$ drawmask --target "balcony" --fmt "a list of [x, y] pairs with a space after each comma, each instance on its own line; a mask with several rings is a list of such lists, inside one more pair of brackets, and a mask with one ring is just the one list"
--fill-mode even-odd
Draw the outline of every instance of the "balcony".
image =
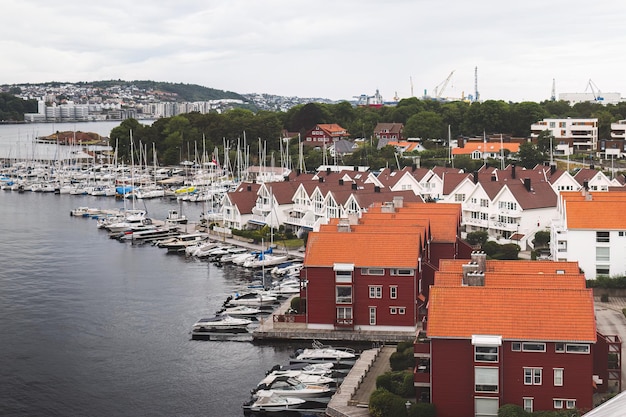
[[336, 329], [343, 330], [352, 330], [354, 327], [354, 322], [352, 318], [337, 318], [335, 321], [334, 325]]

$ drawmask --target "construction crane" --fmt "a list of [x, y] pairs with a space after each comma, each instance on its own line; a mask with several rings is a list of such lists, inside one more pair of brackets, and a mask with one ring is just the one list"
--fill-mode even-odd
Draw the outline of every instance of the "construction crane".
[[551, 101], [555, 101], [556, 99], [556, 93], [555, 80], [553, 77], [552, 84], [551, 97], [550, 99]]
[[434, 91], [434, 95], [435, 99], [441, 99], [444, 92], [451, 78], [455, 71], [456, 70], [452, 70], [451, 72], [445, 80], [437, 86], [435, 87]]
[[603, 101], [604, 99], [601, 95], [601, 93], [599, 89], [591, 79], [589, 79], [587, 87], [585, 90], [585, 92], [589, 89], [590, 89], [593, 96], [594, 101], [598, 102], [599, 101]]

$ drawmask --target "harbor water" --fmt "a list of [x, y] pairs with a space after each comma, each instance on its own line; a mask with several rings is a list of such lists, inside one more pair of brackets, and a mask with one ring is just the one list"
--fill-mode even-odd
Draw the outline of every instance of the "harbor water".
[[[45, 193], [0, 191], [0, 364], [0, 416], [242, 416], [242, 402], [249, 399], [250, 391], [273, 365], [287, 363], [289, 355], [303, 344], [280, 343], [273, 345], [259, 344], [246, 340], [197, 341], [191, 339], [190, 330], [197, 318], [214, 315], [229, 295], [245, 284], [248, 272], [234, 268], [220, 268], [208, 262], [168, 254], [162, 249], [149, 245], [133, 245], [110, 239], [105, 231], [96, 228], [96, 220], [69, 216], [70, 210], [80, 206], [104, 208], [122, 207], [124, 202], [108, 197], [57, 195]], [[140, 203], [152, 218], [164, 219], [169, 209], [180, 208], [178, 203], [167, 198]], [[198, 220], [202, 207], [197, 203], [185, 203], [181, 210], [192, 220]]]

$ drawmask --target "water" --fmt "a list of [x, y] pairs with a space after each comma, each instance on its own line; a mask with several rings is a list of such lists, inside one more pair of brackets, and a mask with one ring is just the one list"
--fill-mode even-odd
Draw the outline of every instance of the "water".
[[[192, 325], [199, 317], [213, 314], [233, 291], [245, 282], [245, 273], [233, 267], [221, 269], [209, 263], [166, 253], [158, 247], [123, 243], [108, 238], [107, 233], [96, 228], [95, 220], [69, 216], [70, 210], [79, 206], [100, 207], [121, 207], [123, 203], [109, 198], [0, 191], [0, 409], [0, 416], [242, 416], [242, 402], [249, 398], [249, 392], [273, 365], [286, 363], [297, 344], [261, 345], [246, 341], [192, 341], [189, 332]], [[151, 217], [164, 220], [168, 209], [178, 208], [178, 203], [163, 199], [145, 202]], [[182, 211], [193, 220], [199, 219], [200, 205], [185, 203]]]
[[[111, 130], [121, 124], [121, 121], [99, 121], [97, 122], [55, 123], [43, 123], [9, 124], [0, 125], [0, 158], [35, 159], [53, 159], [70, 158], [70, 151], [75, 151], [76, 147], [60, 146], [45, 144], [35, 143], [34, 138], [41, 136], [47, 136], [58, 131], [73, 131], [92, 132], [97, 133], [102, 136], [110, 137]], [[153, 120], [141, 120], [140, 123], [147, 124], [151, 124]]]

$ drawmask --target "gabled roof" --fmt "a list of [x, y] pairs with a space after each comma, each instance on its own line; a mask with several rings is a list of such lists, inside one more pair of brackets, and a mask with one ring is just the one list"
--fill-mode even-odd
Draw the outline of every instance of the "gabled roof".
[[625, 199], [617, 199], [615, 200], [577, 201], [566, 200], [565, 205], [565, 210], [567, 225], [567, 229], [606, 230], [626, 230], [626, 217], [622, 215], [625, 205]]
[[523, 210], [537, 209], [542, 208], [556, 207], [557, 203], [557, 195], [553, 188], [547, 182], [530, 183], [530, 190], [528, 190], [522, 180], [518, 181], [513, 180], [513, 181], [506, 184], [506, 185], [515, 198], [518, 203]]
[[595, 343], [596, 335], [593, 295], [591, 289], [499, 288], [477, 287], [439, 287], [435, 285], [430, 288], [427, 335], [432, 338], [462, 338], [467, 339], [476, 334], [491, 335], [500, 335], [507, 340], [560, 341]]
[[[485, 273], [485, 286], [491, 288], [559, 288], [582, 289], [586, 288], [585, 278], [581, 279], [580, 272], [573, 274], [544, 274], [543, 272], [535, 273], [512, 273], [509, 271], [503, 272], [489, 272]], [[439, 271], [435, 273], [435, 285], [439, 287], [445, 287], [462, 286], [462, 275], [457, 272], [445, 272]]]
[[512, 153], [516, 153], [519, 152], [520, 144], [512, 142], [505, 143], [495, 142], [467, 142], [462, 149], [461, 147], [453, 148], [452, 151], [453, 155], [461, 155], [470, 154], [475, 151], [479, 151], [482, 153], [498, 153], [502, 150], [507, 150]]
[[288, 204], [292, 203], [292, 199], [299, 185], [299, 183], [291, 181], [284, 181], [282, 182], [278, 182], [264, 183], [263, 185], [266, 189], [272, 193], [278, 204]]
[[344, 128], [337, 124], [318, 124], [317, 127], [329, 134], [331, 136], [342, 136], [347, 135], [347, 131]]
[[346, 232], [325, 232], [309, 232], [304, 261], [304, 267], [331, 267], [336, 263], [343, 263], [352, 264], [356, 267], [417, 268], [420, 252], [420, 234], [393, 234]]
[[586, 168], [582, 168], [574, 175], [574, 179], [581, 185], [584, 185], [584, 182], [590, 180], [596, 176], [600, 171], [595, 170], [595, 169]]
[[471, 174], [463, 173], [447, 172], [442, 175], [443, 183], [443, 195], [449, 195], [465, 180], [469, 178], [471, 179]]
[[401, 123], [382, 123], [378, 122], [373, 131], [375, 135], [384, 131], [386, 132], [399, 134], [402, 130], [404, 125]]
[[232, 204], [237, 206], [240, 214], [252, 214], [252, 208], [256, 205], [257, 193], [261, 185], [257, 183], [242, 182], [235, 191], [227, 193], [228, 198]]

